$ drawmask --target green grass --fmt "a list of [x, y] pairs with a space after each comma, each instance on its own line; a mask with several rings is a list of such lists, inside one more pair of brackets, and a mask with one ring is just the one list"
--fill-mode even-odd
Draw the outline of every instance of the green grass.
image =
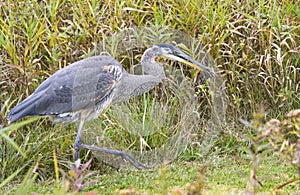
[[[117, 189], [125, 189], [132, 187], [139, 191], [145, 191], [151, 194], [166, 194], [165, 192], [172, 191], [175, 187], [179, 187], [183, 191], [187, 191], [187, 186], [203, 180], [204, 190], [205, 193], [217, 192], [221, 193], [225, 191], [226, 193], [237, 192], [245, 192], [247, 188], [249, 180], [248, 175], [252, 167], [246, 161], [237, 159], [235, 160], [230, 157], [211, 156], [208, 160], [212, 163], [205, 162], [191, 162], [177, 161], [157, 171], [151, 172], [134, 172], [130, 171], [114, 172], [98, 176], [99, 182], [100, 183], [90, 188], [104, 194], [109, 194], [113, 192]], [[275, 157], [271, 156], [262, 161], [258, 174], [258, 178], [263, 183], [264, 187], [260, 189], [260, 192], [271, 192], [281, 184], [293, 177], [295, 169], [292, 168], [281, 162]], [[295, 183], [285, 188], [284, 188], [282, 192], [292, 192], [300, 189]]]
[[[150, 171], [139, 171], [123, 170], [119, 172], [108, 168], [104, 173], [98, 173], [90, 179], [97, 179], [97, 183], [83, 190], [83, 192], [91, 191], [103, 194], [118, 194], [127, 191], [134, 191], [135, 193], [162, 194], [169, 192], [173, 192], [177, 190], [183, 193], [188, 191], [191, 187], [199, 182], [203, 185], [203, 190], [204, 194], [244, 194], [250, 188], [249, 179], [249, 174], [251, 166], [244, 156], [244, 159], [222, 156], [215, 156], [211, 155], [208, 159], [198, 162], [176, 161], [158, 170]], [[257, 178], [263, 185], [258, 192], [263, 193], [274, 193], [276, 188], [280, 185], [293, 178], [296, 170], [281, 160], [274, 156], [268, 156], [262, 161], [258, 171]], [[53, 190], [55, 191], [56, 187], [54, 178], [46, 181], [41, 181], [33, 185], [30, 191], [40, 194], [52, 194]], [[279, 190], [280, 194], [285, 194], [299, 191], [299, 186], [295, 182]], [[6, 194], [12, 187], [6, 187], [0, 192]]]
[[[107, 110], [99, 119], [91, 123], [86, 132], [88, 142], [94, 143], [97, 136], [105, 135], [106, 147], [118, 147], [124, 150], [147, 150], [146, 144], [153, 148], [162, 146], [164, 142], [174, 144], [161, 153], [166, 154], [180, 144], [171, 139], [179, 132], [188, 132], [194, 136], [188, 143], [183, 144], [188, 150], [176, 158], [173, 163], [165, 167], [165, 173], [127, 170], [116, 171], [108, 170], [99, 162], [92, 163], [91, 170], [98, 170], [99, 183], [86, 189], [107, 193], [130, 187], [140, 192], [146, 191], [150, 194], [164, 194], [178, 186], [179, 190], [187, 191], [196, 186], [201, 189], [202, 181], [198, 173], [205, 166], [204, 185], [206, 194], [216, 194], [224, 192], [243, 193], [249, 186], [250, 170], [254, 160], [244, 155], [245, 151], [253, 148], [253, 143], [260, 133], [259, 128], [252, 130], [240, 125], [239, 118], [251, 121], [254, 114], [263, 108], [265, 114], [263, 120], [274, 118], [282, 120], [289, 111], [300, 107], [300, 4], [289, 0], [260, 0], [238, 1], [224, 0], [217, 3], [213, 0], [171, 0], [165, 1], [117, 0], [103, 1], [63, 0], [41, 1], [1, 1], [0, 6], [0, 171], [0, 192], [18, 189], [19, 184], [26, 182], [33, 186], [32, 190], [42, 194], [48, 192], [56, 186], [53, 158], [53, 151], [56, 151], [59, 168], [67, 172], [68, 162], [72, 160], [73, 147], [76, 131], [76, 125], [61, 124], [53, 125], [48, 119], [41, 119], [25, 125], [29, 121], [9, 126], [6, 115], [10, 109], [32, 93], [40, 83], [56, 71], [80, 59], [103, 52], [112, 55], [130, 72], [140, 74], [139, 62], [144, 49], [156, 43], [175, 41], [184, 50], [198, 60], [213, 67], [221, 77], [215, 83], [203, 82], [203, 75], [176, 63], [161, 61], [167, 65], [168, 81], [158, 86], [148, 94], [135, 98], [124, 105]], [[261, 166], [256, 167], [258, 171], [257, 175], [264, 185], [258, 192], [271, 192], [277, 186], [290, 180], [296, 173], [292, 165], [278, 160], [276, 156], [268, 157], [260, 156]], [[83, 150], [80, 155], [85, 163], [92, 156], [102, 157]], [[282, 190], [291, 193], [300, 189], [293, 183]], [[185, 78], [189, 85], [180, 85], [181, 78]], [[36, 174], [29, 172], [38, 163]], [[157, 132], [146, 137], [146, 130]], [[165, 110], [157, 110], [158, 105], [165, 105]], [[291, 151], [294, 151], [294, 142], [290, 142]], [[145, 157], [150, 162], [152, 155]], [[214, 138], [211, 142], [204, 137]], [[260, 120], [260, 125], [264, 126], [265, 122]], [[199, 179], [198, 185], [191, 185]], [[111, 140], [118, 145], [111, 145]], [[170, 153], [166, 160], [174, 154]], [[127, 114], [124, 118], [122, 112]]]

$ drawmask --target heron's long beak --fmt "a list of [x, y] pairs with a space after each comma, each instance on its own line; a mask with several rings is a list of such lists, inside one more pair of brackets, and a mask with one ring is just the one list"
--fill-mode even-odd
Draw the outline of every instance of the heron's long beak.
[[165, 55], [165, 57], [184, 63], [192, 67], [201, 71], [209, 72], [210, 73], [214, 73], [213, 69], [204, 65], [199, 62], [195, 60], [191, 57], [182, 52], [179, 53], [175, 55], [170, 55], [172, 54]]

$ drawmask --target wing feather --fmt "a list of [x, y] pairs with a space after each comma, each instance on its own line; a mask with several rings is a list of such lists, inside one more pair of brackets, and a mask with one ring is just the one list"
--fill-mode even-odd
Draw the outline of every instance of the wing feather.
[[100, 104], [108, 95], [112, 93], [116, 85], [120, 79], [124, 70], [119, 62], [108, 56], [95, 56], [74, 63], [58, 71], [46, 80], [38, 87], [34, 93], [19, 104], [9, 112], [8, 117], [12, 122], [28, 115], [56, 115], [66, 113], [80, 111], [78, 110], [89, 108], [94, 108], [96, 104]]

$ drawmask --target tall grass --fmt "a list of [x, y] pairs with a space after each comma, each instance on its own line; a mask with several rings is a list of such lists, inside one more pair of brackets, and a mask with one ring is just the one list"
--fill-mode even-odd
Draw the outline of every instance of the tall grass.
[[[121, 62], [127, 70], [134, 70], [133, 64], [139, 63], [140, 56], [145, 48], [133, 48], [136, 52], [116, 55], [118, 49], [117, 42], [123, 40], [111, 39], [113, 35], [127, 28], [140, 28], [146, 26], [151, 26], [154, 34], [163, 36], [160, 30], [167, 26], [171, 29], [181, 30], [200, 40], [201, 47], [214, 61], [215, 67], [225, 80], [227, 97], [229, 101], [227, 112], [228, 120], [235, 124], [238, 117], [250, 119], [255, 111], [263, 104], [269, 118], [274, 117], [282, 118], [289, 110], [300, 107], [299, 87], [300, 82], [300, 5], [295, 1], [260, 0], [236, 1], [223, 0], [217, 3], [213, 0], [203, 1], [174, 0], [162, 1], [142, 1], [92, 0], [88, 1], [76, 0], [64, 0], [42, 1], [33, 0], [31, 1], [0, 1], [0, 8], [0, 87], [1, 91], [0, 98], [1, 111], [0, 116], [0, 128], [6, 127], [8, 123], [6, 116], [8, 110], [33, 92], [38, 85], [56, 71], [75, 61], [83, 58], [94, 53], [98, 53], [103, 44], [110, 44], [113, 48], [110, 53]], [[56, 149], [59, 166], [67, 166], [66, 160], [72, 160], [72, 145], [75, 135], [75, 125], [54, 125], [46, 120], [40, 120], [28, 125], [4, 133], [7, 138], [1, 136], [0, 151], [1, 155], [0, 165], [1, 169], [0, 182], [20, 169], [24, 165], [32, 166], [39, 161], [39, 180], [45, 180], [53, 176], [52, 152]], [[198, 99], [204, 101], [206, 84], [201, 83], [200, 75], [195, 79], [195, 89]], [[227, 136], [239, 134], [238, 129], [232, 128]], [[193, 77], [194, 73], [184, 69], [186, 76]], [[158, 95], [157, 89], [152, 95]], [[24, 154], [18, 151], [16, 144]], [[204, 114], [203, 120], [209, 118]], [[84, 152], [85, 158], [90, 154]], [[111, 113], [106, 113], [109, 119]], [[28, 171], [22, 170], [23, 175]]]

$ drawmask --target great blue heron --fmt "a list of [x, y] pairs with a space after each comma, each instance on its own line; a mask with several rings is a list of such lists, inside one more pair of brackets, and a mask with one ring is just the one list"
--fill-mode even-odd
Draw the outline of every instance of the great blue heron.
[[109, 56], [95, 56], [87, 58], [71, 64], [55, 73], [47, 79], [28, 97], [8, 112], [7, 116], [10, 122], [14, 122], [26, 116], [32, 116], [36, 115], [45, 116], [49, 116], [56, 122], [78, 122], [78, 132], [74, 143], [75, 155], [75, 161], [79, 159], [79, 149], [83, 148], [110, 153], [111, 154], [118, 155], [127, 160], [138, 169], [147, 167], [135, 159], [127, 153], [115, 150], [110, 150], [84, 144], [80, 141], [81, 132], [83, 128], [84, 122], [90, 120], [99, 116], [108, 105], [126, 100], [139, 95], [148, 91], [161, 82], [165, 77], [164, 67], [159, 63], [155, 61], [157, 57], [165, 57], [185, 63], [200, 70], [214, 74], [212, 69], [198, 62], [187, 55], [178, 48], [169, 44], [157, 44], [146, 50], [142, 56], [141, 63], [144, 75], [135, 75], [127, 73], [118, 61]]

